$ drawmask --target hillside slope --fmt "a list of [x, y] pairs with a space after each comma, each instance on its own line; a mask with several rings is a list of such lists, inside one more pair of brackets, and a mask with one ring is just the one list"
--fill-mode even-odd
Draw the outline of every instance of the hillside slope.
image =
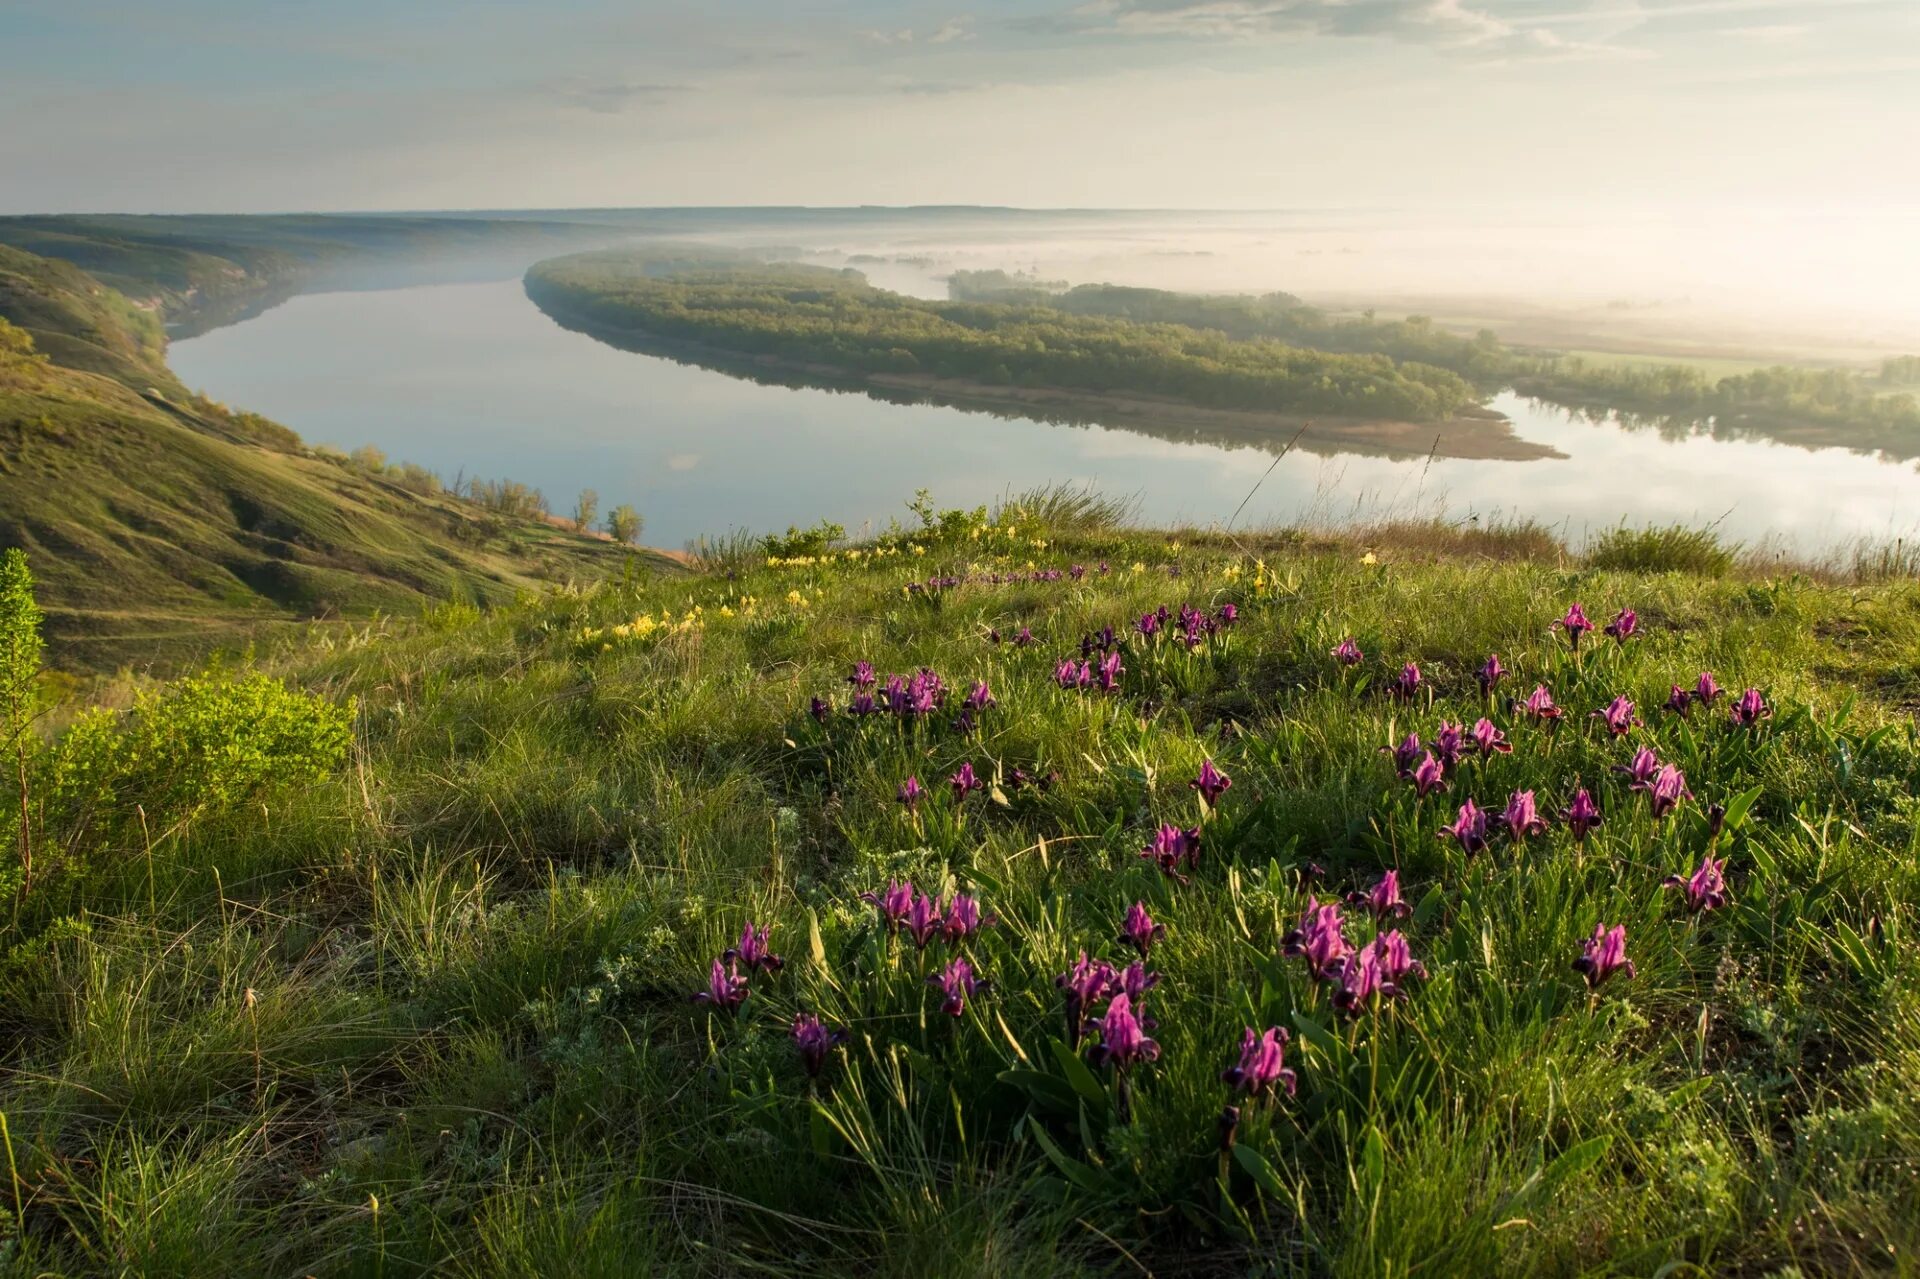
[[1920, 589], [1910, 580], [1847, 583], [1620, 570], [1618, 548], [1581, 561], [1536, 530], [1451, 530], [1453, 555], [1434, 562], [1439, 526], [1342, 539], [1120, 529], [1049, 503], [1017, 501], [850, 547], [794, 545], [679, 579], [625, 582], [384, 627], [375, 644], [295, 646], [223, 679], [163, 687], [131, 716], [96, 716], [32, 762], [36, 863], [0, 941], [0, 1104], [11, 1123], [19, 1274], [961, 1277], [1894, 1275], [1920, 1244], [1920, 955], [1917, 951]]
[[529, 587], [617, 570], [627, 556], [609, 543], [536, 523], [502, 518], [446, 496], [418, 491], [302, 448], [292, 431], [187, 395], [163, 363], [164, 340], [153, 317], [75, 268], [0, 247], [0, 546], [26, 549], [40, 578], [55, 661], [75, 669], [186, 656], [294, 619], [414, 608], [433, 600], [497, 601]]

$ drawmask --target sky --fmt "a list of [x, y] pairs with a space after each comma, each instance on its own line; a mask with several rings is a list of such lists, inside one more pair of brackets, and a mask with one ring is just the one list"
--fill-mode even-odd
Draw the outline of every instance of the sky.
[[461, 0], [4, 0], [0, 23], [0, 212], [418, 209], [729, 204], [965, 203], [1130, 208], [1811, 208], [1916, 212], [1920, 193], [1920, 0], [947, 0], [853, 1]]

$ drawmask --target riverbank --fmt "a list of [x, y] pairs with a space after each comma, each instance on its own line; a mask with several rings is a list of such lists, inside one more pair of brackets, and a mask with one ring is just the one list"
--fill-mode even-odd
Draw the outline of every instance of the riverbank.
[[836, 391], [856, 390], [892, 402], [922, 402], [1042, 422], [1106, 426], [1172, 440], [1278, 451], [1291, 446], [1315, 453], [1352, 453], [1402, 459], [1425, 456], [1461, 460], [1526, 461], [1566, 457], [1558, 448], [1521, 439], [1506, 415], [1484, 407], [1471, 408], [1441, 422], [1427, 422], [1215, 407], [1136, 392], [1099, 393], [1071, 388], [1017, 386], [921, 373], [866, 373], [824, 362], [745, 353], [632, 325], [614, 325], [554, 293], [529, 289], [528, 298], [556, 324], [617, 348], [691, 364], [733, 376]]

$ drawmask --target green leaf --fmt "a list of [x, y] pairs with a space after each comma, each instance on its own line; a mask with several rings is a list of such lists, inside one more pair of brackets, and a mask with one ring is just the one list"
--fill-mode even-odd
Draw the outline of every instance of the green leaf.
[[1605, 1156], [1613, 1140], [1612, 1134], [1604, 1134], [1576, 1144], [1561, 1153], [1547, 1167], [1541, 1179], [1541, 1189], [1550, 1196], [1567, 1180], [1593, 1167]]
[[1074, 1092], [1106, 1113], [1111, 1105], [1107, 1092], [1084, 1061], [1062, 1041], [1052, 1039], [1050, 1046]]
[[1036, 1124], [1028, 1130], [1052, 1163], [1069, 1181], [1083, 1189], [1097, 1193], [1104, 1192], [1108, 1186], [1108, 1179], [1101, 1171], [1086, 1163], [1067, 1155], [1046, 1132], [1043, 1127]]
[[1036, 1070], [1014, 1068], [998, 1072], [997, 1079], [1021, 1091], [1037, 1102], [1071, 1113], [1076, 1107], [1076, 1098], [1072, 1087], [1060, 1077]]
[[1307, 1013], [1296, 1010], [1292, 1015], [1292, 1021], [1305, 1039], [1321, 1050], [1331, 1055], [1336, 1055], [1341, 1047], [1338, 1040], [1326, 1026]]
[[809, 945], [810, 955], [815, 965], [823, 969], [827, 968], [827, 955], [816, 912], [810, 910], [808, 918], [809, 926]]
[[811, 1145], [815, 1153], [824, 1156], [832, 1156], [839, 1147], [839, 1138], [834, 1126], [816, 1103], [809, 1112], [809, 1129]]
[[1445, 905], [1445, 894], [1440, 884], [1436, 883], [1421, 900], [1416, 907], [1412, 919], [1413, 924], [1417, 926], [1424, 925], [1438, 915]]
[[1259, 1151], [1246, 1144], [1234, 1145], [1233, 1153], [1235, 1160], [1264, 1193], [1277, 1200], [1288, 1200], [1289, 1196], [1275, 1169]]
[[1724, 829], [1731, 831], [1738, 831], [1745, 822], [1752, 807], [1762, 793], [1762, 787], [1754, 787], [1735, 796], [1727, 803], [1724, 821]]

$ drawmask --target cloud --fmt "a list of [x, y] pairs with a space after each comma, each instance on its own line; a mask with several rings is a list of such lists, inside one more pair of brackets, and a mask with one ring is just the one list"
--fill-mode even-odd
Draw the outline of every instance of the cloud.
[[1792, 44], [1808, 34], [1811, 28], [1803, 24], [1782, 23], [1728, 28], [1726, 34], [1744, 38], [1764, 45], [1781, 45]]
[[1273, 36], [1377, 37], [1471, 52], [1486, 57], [1537, 55], [1567, 56], [1620, 51], [1599, 43], [1572, 40], [1538, 26], [1518, 24], [1463, 0], [1087, 0], [1051, 26], [1060, 29], [1149, 37], [1205, 39], [1249, 39]]
[[620, 114], [638, 106], [654, 106], [673, 96], [693, 91], [693, 86], [684, 84], [616, 81], [598, 81], [575, 77], [543, 86], [546, 95], [568, 106], [601, 114]]
[[911, 27], [891, 30], [869, 29], [859, 33], [870, 43], [888, 46], [912, 45], [918, 40], [930, 46], [971, 39], [973, 35], [970, 26], [971, 16], [959, 16], [921, 34]]

